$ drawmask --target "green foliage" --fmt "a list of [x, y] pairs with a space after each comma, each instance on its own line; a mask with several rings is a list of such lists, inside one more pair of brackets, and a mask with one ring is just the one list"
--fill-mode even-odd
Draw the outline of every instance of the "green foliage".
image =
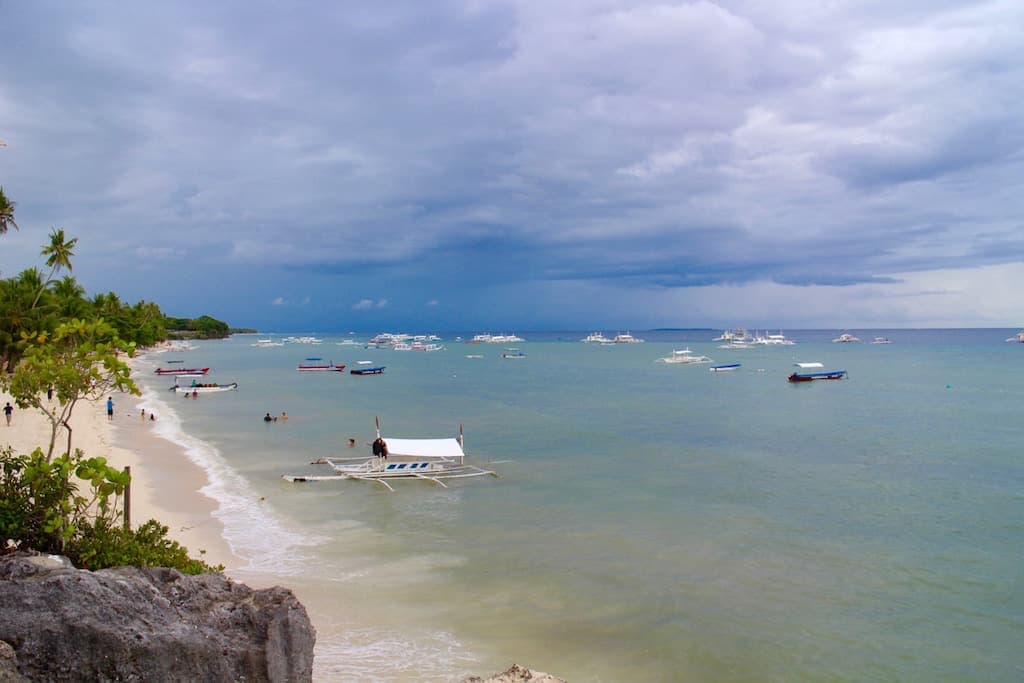
[[175, 317], [164, 317], [164, 324], [170, 338], [193, 338], [208, 339], [223, 338], [230, 335], [231, 329], [227, 323], [206, 315], [194, 319]]
[[[7, 389], [21, 408], [33, 407], [41, 411], [51, 424], [51, 436], [46, 456], [53, 457], [58, 431], [68, 429], [68, 444], [66, 452], [71, 453], [71, 433], [68, 422], [77, 403], [84, 398], [98, 398], [113, 392], [141, 393], [130, 376], [130, 368], [121, 356], [134, 354], [134, 344], [122, 342], [110, 324], [101, 319], [91, 321], [73, 319], [58, 324], [53, 333], [22, 331], [22, 359], [13, 372], [6, 376], [0, 376], [0, 385]], [[47, 391], [52, 388], [57, 398], [57, 405], [44, 400]]]
[[3, 190], [2, 186], [0, 186], [0, 235], [5, 234], [10, 227], [19, 229], [14, 219], [14, 211], [16, 203], [8, 199]]
[[134, 531], [99, 520], [92, 524], [83, 525], [74, 543], [66, 553], [76, 567], [93, 570], [112, 566], [173, 567], [186, 574], [194, 574], [223, 571], [223, 565], [212, 566], [201, 560], [190, 558], [188, 549], [166, 537], [168, 528], [152, 518]]
[[88, 458], [78, 449], [73, 456], [63, 455], [50, 461], [38, 447], [31, 455], [14, 455], [10, 448], [0, 451], [0, 541], [13, 540], [24, 549], [65, 554], [78, 568], [93, 569], [124, 565], [173, 567], [190, 574], [224, 570], [189, 557], [188, 550], [166, 536], [168, 528], [151, 519], [134, 531], [120, 526], [121, 502], [130, 480], [128, 473], [108, 465], [104, 457]]
[[[46, 277], [36, 268], [27, 269], [14, 278], [0, 279], [0, 384], [22, 408], [33, 407], [45, 414], [51, 425], [49, 449], [36, 448], [30, 455], [17, 455], [9, 447], [0, 451], [0, 545], [11, 539], [26, 549], [67, 554], [78, 566], [94, 569], [122, 564], [171, 566], [189, 574], [223, 569], [189, 558], [187, 549], [166, 538], [167, 529], [153, 519], [134, 532], [118, 526], [121, 499], [130, 483], [129, 474], [108, 465], [104, 457], [87, 458], [80, 450], [72, 451], [72, 434], [68, 422], [79, 399], [96, 398], [116, 391], [139, 394], [124, 358], [133, 354], [136, 346], [149, 346], [167, 338], [167, 320], [156, 304], [143, 301], [128, 307], [113, 292], [86, 300], [83, 290], [71, 276], [55, 279], [60, 269], [72, 270], [71, 258], [78, 238], [68, 238], [62, 228], [52, 228], [49, 245], [41, 251], [50, 272]], [[0, 235], [14, 226], [14, 204], [0, 190]], [[204, 315], [197, 327], [212, 336], [228, 329], [226, 324]], [[67, 429], [67, 447], [63, 454], [53, 458], [57, 432]], [[51, 388], [57, 396], [57, 404], [42, 399]]]
[[66, 535], [73, 532], [72, 510], [76, 497], [76, 485], [69, 479], [73, 469], [70, 459], [65, 456], [50, 462], [38, 447], [31, 455], [14, 455], [9, 448], [0, 453], [0, 540], [15, 539], [30, 547], [48, 551], [60, 552]]

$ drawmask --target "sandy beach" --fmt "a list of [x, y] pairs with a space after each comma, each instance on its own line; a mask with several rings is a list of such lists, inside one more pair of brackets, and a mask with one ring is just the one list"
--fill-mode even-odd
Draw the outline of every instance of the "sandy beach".
[[[241, 563], [223, 538], [221, 523], [211, 514], [216, 508], [216, 502], [202, 493], [201, 489], [207, 482], [205, 473], [185, 457], [175, 445], [153, 434], [154, 422], [141, 417], [140, 399], [127, 394], [114, 394], [114, 420], [106, 419], [106, 397], [96, 401], [82, 401], [77, 405], [70, 421], [73, 431], [72, 447], [83, 450], [88, 456], [103, 456], [114, 466], [132, 468], [131, 522], [133, 529], [150, 519], [156, 519], [169, 528], [168, 536], [189, 549], [191, 556], [200, 558], [212, 565], [222, 564], [228, 571]], [[0, 421], [0, 447], [9, 445], [18, 453], [29, 453], [37, 446], [46, 448], [50, 437], [50, 423], [40, 411], [18, 408], [8, 394], [0, 392], [0, 405], [9, 402], [15, 406], [10, 425]], [[59, 450], [66, 444], [67, 433], [61, 429], [57, 442]]]

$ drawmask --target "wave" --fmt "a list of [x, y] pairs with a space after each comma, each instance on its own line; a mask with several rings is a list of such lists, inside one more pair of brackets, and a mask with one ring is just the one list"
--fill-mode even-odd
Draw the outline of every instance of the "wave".
[[223, 524], [223, 535], [234, 554], [247, 564], [239, 569], [245, 571], [268, 572], [286, 575], [300, 575], [313, 559], [310, 549], [324, 544], [329, 539], [289, 527], [278, 518], [246, 479], [230, 466], [215, 446], [185, 431], [179, 415], [164, 397], [165, 393], [146, 383], [146, 357], [133, 361], [133, 367], [139, 371], [137, 382], [142, 390], [140, 407], [161, 416], [153, 425], [154, 435], [177, 446], [188, 459], [206, 473], [207, 483], [200, 492], [217, 502], [213, 515]]

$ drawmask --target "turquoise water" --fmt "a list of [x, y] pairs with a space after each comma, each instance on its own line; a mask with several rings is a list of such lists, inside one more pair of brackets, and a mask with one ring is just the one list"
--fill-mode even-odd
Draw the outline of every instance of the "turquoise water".
[[[150, 355], [140, 361], [147, 405], [161, 417], [157, 427], [209, 471], [229, 542], [257, 574], [273, 574], [300, 592], [318, 624], [318, 680], [447, 680], [504, 669], [514, 661], [576, 681], [1010, 681], [1024, 678], [1017, 650], [1024, 639], [1024, 465], [1020, 451], [1024, 345], [1003, 342], [1016, 330], [914, 330], [854, 331], [865, 341], [884, 333], [891, 345], [831, 344], [836, 331], [786, 331], [799, 344], [738, 351], [720, 349], [707, 330], [635, 333], [647, 343], [611, 347], [580, 344], [585, 332], [523, 334], [524, 360], [502, 360], [500, 345], [464, 345], [446, 334], [442, 353], [404, 352], [337, 345], [342, 337], [324, 336], [324, 344], [254, 348], [252, 335], [198, 344], [194, 351]], [[399, 484], [395, 493], [370, 482], [285, 483], [281, 474], [327, 472], [308, 463], [324, 455], [347, 454], [349, 436], [368, 454], [377, 415], [386, 437], [453, 437], [464, 424], [467, 454], [477, 462], [497, 460], [500, 475], [455, 482], [447, 490], [422, 481]], [[212, 368], [210, 381], [239, 382], [240, 391], [186, 399], [165, 390], [172, 383], [149, 372], [172, 357]], [[296, 372], [296, 365], [311, 355], [351, 366], [363, 358], [388, 367], [383, 376]], [[666, 365], [655, 360], [684, 345], [721, 363], [742, 362], [736, 373], [709, 373], [707, 365]], [[791, 384], [785, 380], [797, 360], [849, 371], [849, 380]], [[289, 421], [265, 424], [262, 415], [289, 413]]]

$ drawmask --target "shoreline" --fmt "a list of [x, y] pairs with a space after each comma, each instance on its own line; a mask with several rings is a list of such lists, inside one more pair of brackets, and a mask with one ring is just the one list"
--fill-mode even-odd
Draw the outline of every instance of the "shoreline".
[[[111, 465], [121, 468], [130, 467], [132, 476], [130, 521], [132, 529], [153, 518], [168, 528], [167, 536], [188, 549], [190, 556], [202, 559], [210, 565], [223, 565], [225, 573], [243, 567], [243, 559], [234, 554], [223, 534], [223, 526], [213, 513], [218, 507], [218, 502], [202, 493], [201, 489], [209, 483], [206, 472], [190, 461], [180, 448], [153, 433], [154, 422], [139, 417], [144, 398], [125, 394], [114, 394], [114, 420], [108, 421], [104, 398], [80, 401], [69, 421], [73, 431], [72, 448], [81, 450], [89, 457], [104, 456]], [[9, 446], [17, 453], [31, 453], [37, 446], [44, 449], [50, 438], [50, 423], [41, 412], [15, 407], [10, 426], [0, 422], [0, 447]], [[63, 429], [58, 432], [56, 451], [62, 452], [67, 433]], [[0, 391], [0, 403], [14, 402], [9, 394]]]

